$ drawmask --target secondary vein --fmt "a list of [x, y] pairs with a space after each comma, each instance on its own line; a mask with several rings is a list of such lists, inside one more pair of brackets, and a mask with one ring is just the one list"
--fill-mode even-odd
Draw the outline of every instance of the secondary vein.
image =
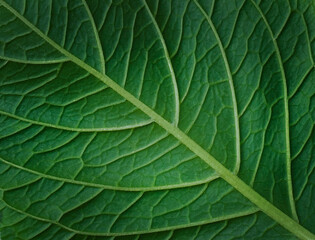
[[150, 119], [139, 124], [128, 125], [120, 127], [116, 127], [92, 128], [78, 128], [80, 127], [75, 128], [59, 125], [48, 123], [33, 120], [18, 116], [11, 113], [5, 112], [1, 110], [0, 109], [0, 114], [13, 118], [26, 122], [42, 126], [58, 129], [69, 131], [78, 132], [97, 132], [116, 131], [132, 129], [139, 127], [145, 126], [153, 122], [152, 121]]
[[237, 104], [236, 99], [235, 91], [232, 74], [230, 68], [224, 48], [221, 40], [213, 23], [209, 16], [208, 16], [200, 5], [196, 0], [194, 0], [195, 3], [207, 20], [214, 34], [220, 49], [223, 59], [228, 77], [229, 83], [232, 99], [233, 108], [235, 125], [236, 149], [236, 167], [235, 172], [236, 174], [239, 170], [240, 164], [240, 138], [239, 121]]
[[174, 123], [177, 127], [179, 120], [180, 105], [179, 102], [179, 93], [177, 85], [177, 83], [174, 71], [172, 64], [167, 48], [164, 38], [150, 10], [146, 2], [143, 0], [143, 3], [152, 21], [153, 25], [154, 25], [158, 35], [159, 35], [164, 51], [164, 52], [169, 69], [171, 74], [172, 82], [174, 87], [175, 101], [175, 116]]
[[286, 165], [287, 175], [288, 179], [287, 180], [289, 192], [289, 200], [293, 217], [298, 221], [298, 217], [296, 212], [292, 186], [291, 165], [291, 150], [290, 143], [289, 116], [288, 97], [287, 88], [286, 77], [283, 66], [280, 52], [276, 39], [273, 34], [272, 30], [265, 16], [259, 6], [252, 0], [251, 1], [252, 3], [257, 10], [261, 16], [272, 39], [273, 44], [275, 48], [276, 54], [280, 69], [281, 75], [283, 82], [284, 105], [285, 131], [286, 153]]
[[75, 232], [75, 233], [83, 235], [96, 236], [120, 236], [133, 235], [140, 234], [155, 233], [165, 231], [171, 231], [179, 229], [197, 226], [223, 221], [235, 218], [240, 217], [246, 216], [254, 214], [259, 211], [254, 208], [250, 210], [242, 212], [243, 213], [237, 214], [233, 214], [223, 217], [214, 218], [210, 220], [191, 223], [192, 224], [179, 225], [175, 227], [165, 227], [154, 229], [141, 231], [129, 232], [107, 233], [96, 232], [92, 232], [77, 230], [73, 228], [67, 226], [56, 221], [51, 220], [39, 217], [36, 216], [16, 208], [8, 203], [4, 201], [3, 200], [3, 204], [8, 208], [14, 211], [27, 216], [34, 219], [56, 225], [71, 232]]

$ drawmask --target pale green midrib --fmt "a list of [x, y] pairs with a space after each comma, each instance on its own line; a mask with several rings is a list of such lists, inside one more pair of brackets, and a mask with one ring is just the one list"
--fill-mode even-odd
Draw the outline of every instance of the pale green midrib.
[[315, 235], [314, 235], [302, 226], [273, 205], [255, 191], [248, 185], [230, 171], [227, 169], [200, 146], [179, 129], [167, 121], [146, 105], [116, 83], [107, 76], [102, 74], [73, 55], [58, 45], [56, 43], [46, 36], [13, 8], [2, 0], [0, 0], [1, 3], [11, 12], [41, 37], [50, 44], [62, 53], [70, 58], [73, 62], [93, 75], [110, 87], [123, 97], [149, 116], [158, 124], [175, 137], [216, 171], [221, 177], [258, 207], [266, 214], [276, 221], [278, 223], [301, 239], [315, 239]]
[[89, 18], [92, 25], [93, 30], [97, 44], [98, 52], [99, 50], [99, 55], [101, 63], [101, 71], [104, 75], [105, 73], [105, 60], [103, 52], [103, 49], [100, 40], [99, 36], [98, 31], [95, 24], [94, 19], [87, 4], [85, 0], [82, 0], [82, 2], [87, 12]]
[[196, 186], [204, 184], [219, 178], [219, 176], [212, 176], [203, 180], [180, 184], [176, 184], [164, 186], [146, 187], [124, 187], [107, 185], [103, 184], [93, 183], [82, 181], [49, 175], [18, 165], [10, 162], [0, 157], [0, 161], [10, 166], [38, 176], [43, 178], [50, 179], [62, 182], [67, 182], [67, 183], [79, 185], [87, 187], [92, 187], [110, 190], [124, 191], [129, 192], [140, 192], [138, 191], [145, 192], [163, 190], [169, 190], [188, 187]]
[[264, 22], [271, 37], [273, 44], [275, 48], [276, 54], [280, 69], [282, 81], [283, 81], [284, 106], [285, 112], [284, 110], [285, 124], [285, 131], [286, 153], [286, 161], [287, 179], [288, 177], [287, 183], [289, 194], [289, 200], [293, 217], [296, 221], [299, 221], [298, 216], [296, 210], [294, 198], [293, 193], [292, 181], [291, 170], [291, 156], [290, 137], [289, 116], [288, 97], [286, 79], [286, 77], [283, 66], [280, 52], [276, 39], [275, 39], [271, 28], [265, 16], [258, 5], [252, 0], [251, 1], [252, 3], [257, 10], [261, 16]]
[[26, 122], [42, 126], [49, 127], [57, 129], [75, 132], [97, 132], [116, 131], [132, 129], [145, 126], [152, 123], [153, 121], [154, 120], [149, 120], [142, 123], [143, 124], [138, 124], [128, 125], [120, 127], [104, 128], [72, 128], [59, 125], [52, 124], [33, 120], [22, 117], [9, 113], [0, 110], [0, 114], [13, 118]]
[[111, 233], [104, 233], [86, 232], [73, 229], [58, 222], [51, 220], [35, 216], [31, 214], [16, 208], [10, 205], [5, 201], [1, 200], [5, 206], [14, 211], [27, 216], [31, 218], [59, 226], [60, 227], [69, 231], [74, 232], [78, 234], [93, 236], [122, 236], [142, 234], [154, 233], [173, 230], [183, 229], [207, 224], [212, 223], [223, 221], [228, 221], [235, 218], [243, 217], [251, 215], [256, 213], [260, 211], [259, 210], [254, 208], [250, 210], [242, 212], [243, 213], [237, 214], [232, 214], [222, 217], [213, 218], [210, 220], [201, 221], [188, 224], [184, 224], [170, 227], [166, 227], [154, 229], [147, 230], [131, 232]]
[[179, 102], [179, 93], [176, 78], [174, 70], [172, 64], [167, 48], [164, 38], [150, 10], [145, 0], [142, 0], [143, 3], [150, 17], [158, 35], [161, 41], [166, 59], [171, 75], [172, 81], [174, 87], [175, 101], [175, 117], [174, 122], [175, 126], [177, 126], [179, 122], [180, 105]]
[[215, 36], [217, 42], [219, 46], [223, 59], [228, 77], [229, 83], [232, 99], [234, 117], [235, 125], [235, 135], [236, 141], [235, 145], [236, 149], [236, 163], [235, 174], [237, 174], [239, 170], [240, 166], [240, 157], [241, 153], [240, 152], [240, 137], [239, 120], [237, 104], [236, 99], [235, 91], [232, 74], [230, 68], [224, 48], [220, 38], [217, 32], [216, 28], [213, 23], [209, 16], [208, 16], [204, 10], [196, 0], [194, 0], [195, 3], [202, 13], [207, 20]]

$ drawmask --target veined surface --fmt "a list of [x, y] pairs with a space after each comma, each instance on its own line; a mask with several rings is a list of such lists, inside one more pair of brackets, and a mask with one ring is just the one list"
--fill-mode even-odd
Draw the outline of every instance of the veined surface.
[[314, 66], [315, 44], [315, 1], [208, 1], [204, 0], [144, 1], [18, 1], [0, 0], [0, 193], [1, 235], [3, 239], [237, 239], [314, 239], [315, 220], [314, 171], [315, 70]]

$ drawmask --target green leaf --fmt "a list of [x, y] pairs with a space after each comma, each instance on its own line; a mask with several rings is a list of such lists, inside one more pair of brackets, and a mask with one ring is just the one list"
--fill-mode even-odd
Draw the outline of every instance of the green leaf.
[[128, 239], [199, 239], [315, 239], [315, 155], [314, 123], [315, 119], [315, 4], [313, 0], [279, 1], [184, 0], [162, 1], [151, 0], [121, 1], [24, 1], [0, 0], [0, 219], [1, 239]]

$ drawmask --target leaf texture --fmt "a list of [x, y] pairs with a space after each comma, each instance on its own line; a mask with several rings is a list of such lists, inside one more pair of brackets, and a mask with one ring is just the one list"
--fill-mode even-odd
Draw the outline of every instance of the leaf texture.
[[91, 1], [78, 0], [64, 1], [20, 1], [0, 0], [0, 218], [0, 231], [2, 239], [187, 239], [315, 239], [314, 153], [315, 89], [315, 1], [259, 1], [253, 0], [239, 1], [223, 0], [159, 1], [155, 0]]

